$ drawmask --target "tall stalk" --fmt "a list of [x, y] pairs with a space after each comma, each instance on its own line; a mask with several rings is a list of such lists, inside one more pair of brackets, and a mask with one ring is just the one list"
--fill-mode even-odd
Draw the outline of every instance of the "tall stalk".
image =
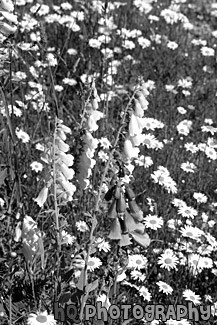
[[127, 105], [124, 111], [121, 124], [118, 130], [112, 150], [111, 150], [105, 167], [102, 175], [99, 187], [99, 189], [95, 205], [93, 216], [91, 221], [91, 225], [89, 241], [87, 248], [87, 254], [85, 260], [85, 264], [83, 278], [83, 287], [85, 291], [83, 296], [82, 299], [80, 313], [80, 320], [82, 321], [83, 317], [83, 313], [85, 306], [86, 301], [89, 293], [86, 291], [87, 281], [87, 272], [88, 262], [90, 255], [94, 239], [94, 238], [93, 234], [97, 224], [97, 214], [99, 210], [99, 206], [102, 193], [103, 186], [111, 160], [116, 149], [123, 126], [124, 127], [125, 123], [126, 115], [129, 108], [135, 95], [136, 91], [135, 90]]

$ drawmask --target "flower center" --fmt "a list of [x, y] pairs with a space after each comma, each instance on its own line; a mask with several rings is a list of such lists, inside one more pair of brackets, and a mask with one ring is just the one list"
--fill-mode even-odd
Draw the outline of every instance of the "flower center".
[[193, 237], [193, 233], [191, 232], [187, 232], [186, 235], [190, 237]]
[[163, 285], [161, 286], [165, 289], [169, 289], [167, 287], [167, 285]]
[[172, 259], [170, 258], [166, 258], [165, 261], [166, 264], [171, 264], [172, 263]]
[[136, 260], [136, 264], [142, 264], [142, 261], [140, 260]]
[[46, 323], [47, 321], [47, 316], [43, 315], [38, 315], [36, 318], [36, 320], [40, 323]]
[[153, 220], [150, 220], [151, 225], [152, 224], [156, 224], [157, 223], [156, 220], [152, 219]]
[[93, 261], [89, 261], [88, 264], [90, 266], [94, 266], [94, 262]]
[[188, 297], [192, 300], [195, 300], [195, 297], [193, 296]]

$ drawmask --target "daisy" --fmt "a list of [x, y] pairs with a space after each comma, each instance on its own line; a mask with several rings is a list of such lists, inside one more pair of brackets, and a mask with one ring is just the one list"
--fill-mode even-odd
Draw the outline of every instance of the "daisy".
[[209, 234], [205, 234], [206, 239], [211, 246], [213, 247], [217, 247], [217, 242], [215, 238], [215, 236], [214, 238], [211, 234], [207, 233]]
[[217, 148], [217, 140], [213, 138], [211, 138], [209, 137], [207, 141], [208, 146], [212, 148]]
[[162, 281], [160, 281], [156, 283], [159, 287], [159, 291], [161, 291], [166, 294], [167, 294], [167, 295], [172, 293], [173, 292], [173, 288], [169, 285], [166, 283]]
[[29, 314], [27, 322], [28, 325], [42, 325], [40, 324], [49, 325], [54, 325], [56, 324], [56, 320], [55, 320], [53, 315], [48, 315], [47, 311], [43, 311], [45, 312], [41, 312], [33, 313]]
[[192, 86], [193, 79], [191, 77], [187, 77], [187, 78], [184, 79], [184, 78], [178, 80], [178, 84], [177, 85], [178, 87], [187, 88], [191, 88]]
[[178, 210], [178, 214], [182, 215], [182, 217], [189, 218], [193, 219], [198, 214], [197, 210], [193, 208], [186, 205], [187, 206], [180, 207]]
[[103, 239], [102, 238], [98, 238], [96, 241], [97, 247], [99, 250], [99, 251], [103, 251], [106, 252], [110, 251], [111, 247], [109, 243]]
[[30, 164], [31, 169], [35, 171], [37, 174], [40, 170], [41, 172], [43, 168], [43, 165], [39, 162], [35, 161]]
[[167, 47], [172, 50], [174, 50], [178, 48], [178, 44], [177, 43], [173, 41], [169, 41], [167, 44]]
[[183, 115], [187, 113], [187, 110], [184, 108], [180, 106], [178, 108], [177, 106], [177, 111], [181, 114]]
[[111, 147], [111, 143], [110, 142], [107, 138], [103, 137], [104, 138], [99, 139], [99, 142], [103, 149], [106, 150], [104, 149], [109, 149]]
[[137, 280], [141, 282], [142, 282], [144, 281], [146, 277], [144, 273], [143, 275], [140, 271], [134, 269], [134, 271], [133, 269], [130, 273], [130, 277], [131, 276], [133, 280]]
[[147, 288], [143, 286], [139, 289], [139, 293], [141, 297], [142, 296], [144, 299], [145, 300], [149, 302], [151, 299], [151, 295]]
[[77, 50], [73, 48], [70, 48], [67, 50], [67, 54], [70, 55], [77, 55]]
[[43, 152], [44, 150], [45, 152], [45, 148], [44, 145], [43, 145], [39, 143], [38, 142], [35, 146], [36, 149]]
[[217, 153], [215, 149], [211, 147], [207, 146], [206, 145], [205, 151], [204, 151], [207, 157], [213, 160], [216, 160], [217, 158]]
[[208, 132], [212, 134], [213, 135], [217, 132], [217, 128], [214, 127], [210, 125], [204, 125], [206, 126], [201, 126], [202, 133], [203, 132], [207, 132], [208, 134]]
[[77, 81], [75, 79], [71, 78], [64, 78], [62, 81], [63, 83], [70, 86], [73, 86], [77, 85]]
[[196, 275], [202, 271], [201, 262], [201, 256], [198, 254], [193, 254], [193, 253], [188, 256], [188, 265], [190, 269], [193, 273], [195, 275]]
[[61, 244], [71, 245], [75, 240], [75, 237], [70, 235], [71, 234], [69, 234], [64, 230], [62, 230], [61, 237], [62, 237], [62, 241]]
[[98, 153], [98, 154], [99, 160], [100, 158], [103, 162], [107, 162], [109, 157], [107, 153], [106, 153], [102, 150], [101, 149]]
[[190, 151], [191, 153], [195, 153], [199, 150], [197, 146], [191, 142], [192, 143], [185, 143], [184, 148], [185, 146], [186, 151]]
[[212, 268], [213, 266], [213, 262], [211, 258], [207, 257], [201, 257], [201, 262], [200, 264], [202, 268]]
[[185, 171], [187, 173], [194, 173], [196, 168], [195, 164], [188, 162], [184, 163], [182, 163], [180, 167], [181, 167], [181, 169]]
[[166, 249], [163, 254], [159, 257], [158, 262], [159, 263], [161, 268], [165, 268], [170, 271], [170, 269], [176, 269], [176, 266], [178, 262], [178, 258], [175, 255], [171, 249]]
[[204, 46], [204, 47], [201, 48], [201, 54], [204, 56], [214, 56], [215, 54], [215, 50], [212, 48]]
[[75, 224], [77, 229], [81, 232], [89, 231], [89, 228], [85, 221], [77, 221], [79, 222], [75, 222], [77, 223]]
[[203, 233], [199, 228], [186, 225], [186, 226], [181, 228], [180, 231], [183, 237], [187, 237], [195, 240], [199, 240], [200, 237]]
[[149, 215], [151, 214], [147, 215], [144, 219], [145, 226], [148, 228], [150, 228], [154, 230], [158, 230], [157, 229], [162, 227], [163, 223], [163, 221], [162, 217], [158, 217], [155, 215]]
[[87, 269], [91, 271], [93, 271], [98, 268], [102, 265], [102, 263], [100, 259], [96, 257], [89, 257], [87, 265]]
[[16, 135], [18, 138], [19, 139], [24, 143], [28, 143], [30, 139], [29, 135], [25, 132], [22, 130], [17, 128], [15, 131]]
[[195, 294], [192, 290], [188, 289], [186, 289], [185, 291], [184, 289], [183, 296], [185, 299], [185, 300], [193, 302], [196, 306], [197, 305], [201, 303], [201, 298], [200, 296]]
[[208, 223], [208, 225], [211, 229], [215, 224], [216, 222], [213, 220], [209, 220]]
[[203, 256], [207, 255], [208, 256], [212, 253], [213, 249], [213, 247], [211, 245], [203, 244], [202, 245], [198, 247], [198, 252], [197, 250], [198, 254], [201, 254], [199, 255]]
[[144, 144], [147, 148], [151, 148], [153, 149], [154, 144], [156, 140], [156, 137], [155, 139], [154, 135], [147, 133], [149, 134], [143, 134], [143, 146]]
[[193, 195], [193, 197], [197, 202], [198, 203], [206, 203], [208, 199], [207, 196], [202, 193], [196, 193], [196, 191]]
[[172, 200], [172, 204], [176, 207], [180, 207], [178, 208], [182, 207], [185, 207], [186, 205], [186, 204], [183, 200], [175, 198]]
[[137, 269], [139, 270], [144, 268], [147, 267], [147, 258], [141, 255], [137, 254], [133, 255], [129, 255], [129, 259], [128, 266], [126, 267], [130, 268]]

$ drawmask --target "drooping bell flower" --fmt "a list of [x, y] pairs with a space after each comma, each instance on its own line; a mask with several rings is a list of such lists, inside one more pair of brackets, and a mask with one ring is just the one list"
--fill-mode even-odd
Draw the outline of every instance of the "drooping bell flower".
[[133, 158], [137, 158], [140, 151], [139, 148], [134, 147], [131, 141], [129, 140], [131, 139], [126, 139], [124, 143], [124, 153], [127, 159], [131, 160]]
[[110, 232], [108, 236], [108, 238], [109, 238], [113, 240], [118, 240], [122, 239], [122, 232], [120, 223], [118, 218], [115, 218], [111, 226]]
[[42, 268], [44, 268], [44, 250], [43, 246], [42, 235], [39, 229], [38, 230], [37, 223], [29, 216], [25, 216], [24, 220], [23, 221], [22, 235], [23, 249], [23, 253], [25, 258], [27, 262], [32, 262], [34, 257], [41, 256]]

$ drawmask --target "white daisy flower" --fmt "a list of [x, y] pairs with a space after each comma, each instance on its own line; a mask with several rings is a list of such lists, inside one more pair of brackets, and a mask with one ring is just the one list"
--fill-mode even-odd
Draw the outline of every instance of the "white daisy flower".
[[184, 148], [185, 146], [186, 151], [190, 151], [191, 153], [195, 153], [199, 150], [197, 146], [191, 142], [189, 143], [185, 143]]
[[159, 291], [161, 291], [166, 294], [169, 295], [167, 294], [172, 294], [173, 290], [173, 288], [169, 285], [166, 283], [162, 281], [159, 281], [156, 283], [159, 287]]
[[29, 135], [27, 133], [20, 129], [16, 128], [15, 132], [17, 137], [24, 143], [28, 143], [30, 139]]
[[207, 196], [202, 193], [196, 193], [196, 191], [193, 195], [193, 197], [197, 202], [198, 203], [206, 203], [208, 199]]
[[141, 255], [137, 254], [133, 255], [129, 255], [129, 259], [128, 266], [126, 267], [130, 268], [137, 269], [139, 270], [144, 268], [147, 267], [147, 258]]
[[151, 229], [156, 230], [162, 227], [163, 225], [163, 218], [161, 217], [156, 216], [158, 215], [149, 215], [151, 214], [147, 215], [144, 219], [144, 223], [146, 227]]
[[91, 271], [93, 271], [98, 268], [102, 265], [102, 263], [100, 259], [96, 257], [89, 257], [89, 259], [87, 265], [87, 269]]
[[103, 149], [106, 150], [104, 149], [109, 149], [111, 147], [111, 143], [110, 142], [107, 138], [103, 137], [104, 138], [99, 139], [99, 142]]
[[176, 266], [178, 262], [178, 259], [171, 249], [166, 249], [162, 255], [158, 258], [158, 265], [159, 263], [161, 268], [165, 268], [170, 271], [172, 269], [176, 269]]
[[56, 320], [55, 320], [53, 315], [48, 315], [47, 311], [42, 312], [34, 313], [29, 314], [27, 322], [28, 325], [54, 325], [56, 324]]
[[145, 281], [146, 276], [139, 271], [135, 269], [131, 271], [130, 274], [130, 275], [133, 280], [137, 280], [141, 282]]
[[180, 207], [178, 210], [178, 215], [179, 213], [182, 217], [189, 218], [193, 219], [194, 217], [198, 215], [198, 214], [197, 210], [193, 208], [186, 205], [187, 206]]
[[103, 251], [106, 252], [110, 251], [111, 247], [109, 243], [103, 239], [102, 238], [98, 238], [96, 241], [97, 249], [98, 247], [99, 251]]
[[144, 299], [145, 300], [149, 302], [150, 301], [152, 297], [150, 293], [146, 287], [142, 286], [139, 290], [140, 297], [141, 295]]
[[185, 299], [185, 300], [193, 302], [196, 306], [197, 305], [201, 303], [201, 298], [200, 296], [195, 294], [192, 290], [188, 289], [187, 289], [183, 291], [183, 296]]
[[180, 167], [181, 167], [181, 169], [185, 171], [187, 173], [194, 173], [196, 168], [195, 164], [188, 162], [184, 163], [182, 163]]
[[180, 230], [181, 233], [183, 237], [187, 237], [195, 240], [199, 240], [199, 239], [204, 232], [198, 228], [196, 227], [185, 225], [185, 227], [182, 227]]
[[43, 168], [43, 165], [39, 162], [35, 161], [30, 164], [31, 169], [35, 171], [37, 174], [40, 170], [41, 172]]
[[76, 228], [81, 232], [85, 232], [90, 230], [88, 226], [85, 221], [77, 221], [75, 225], [76, 225]]

